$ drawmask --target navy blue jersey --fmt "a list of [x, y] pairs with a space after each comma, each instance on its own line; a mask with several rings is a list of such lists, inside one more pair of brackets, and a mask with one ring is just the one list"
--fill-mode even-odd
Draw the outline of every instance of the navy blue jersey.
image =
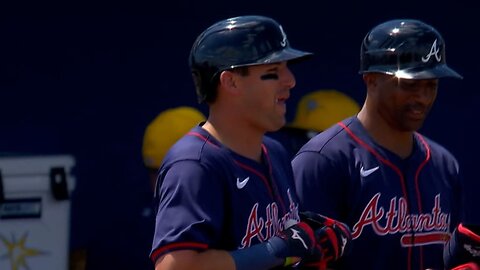
[[458, 163], [452, 155], [440, 145], [414, 132], [414, 150], [409, 158], [403, 159], [374, 142], [356, 117], [351, 117], [321, 133], [305, 144], [292, 161], [296, 186], [302, 209], [311, 210], [345, 222], [351, 227], [354, 241], [352, 253], [338, 262], [338, 269], [403, 269], [443, 269], [443, 246], [450, 236], [454, 226], [459, 222], [460, 198], [460, 180]]
[[265, 137], [262, 146], [263, 162], [259, 163], [239, 155], [225, 147], [200, 127], [195, 127], [172, 147], [168, 153], [159, 172], [156, 195], [158, 207], [151, 258], [154, 262], [160, 256], [168, 252], [185, 249], [202, 251], [208, 249], [220, 249], [229, 251], [244, 248], [265, 241], [282, 230], [287, 222], [298, 222], [298, 200], [296, 196], [291, 165], [284, 148], [271, 138]]

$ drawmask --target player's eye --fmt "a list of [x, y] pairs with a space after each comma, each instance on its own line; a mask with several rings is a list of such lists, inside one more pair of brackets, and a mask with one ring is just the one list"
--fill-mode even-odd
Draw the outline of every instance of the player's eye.
[[399, 86], [401, 88], [405, 90], [411, 91], [409, 90], [414, 90], [419, 86], [416, 83], [412, 82], [410, 82], [400, 81]]
[[278, 74], [272, 73], [267, 73], [269, 74], [265, 74], [260, 77], [262, 81], [263, 80], [278, 80], [279, 78]]
[[438, 82], [434, 80], [418, 80], [412, 81], [414, 80], [405, 81], [407, 80], [403, 80], [399, 82], [399, 88], [400, 86], [403, 90], [413, 92], [418, 91], [422, 89], [437, 89], [438, 85]]

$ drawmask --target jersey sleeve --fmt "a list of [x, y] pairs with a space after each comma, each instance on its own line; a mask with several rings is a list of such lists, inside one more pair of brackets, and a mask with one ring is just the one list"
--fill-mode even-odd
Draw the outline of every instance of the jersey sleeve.
[[346, 192], [345, 177], [342, 172], [342, 169], [336, 166], [325, 156], [317, 152], [307, 152], [300, 152], [292, 161], [293, 170], [296, 189], [300, 202], [301, 211], [307, 210], [326, 215], [335, 219], [343, 220], [347, 217], [340, 216], [344, 211], [346, 199]]
[[150, 257], [154, 262], [162, 255], [168, 252], [185, 249], [194, 250], [205, 250], [215, 241], [219, 241], [222, 224], [224, 209], [224, 194], [223, 187], [219, 180], [221, 178], [214, 172], [209, 171], [197, 162], [191, 161], [182, 161], [174, 163], [169, 169], [160, 172], [159, 179], [162, 183], [158, 191], [158, 208], [156, 216], [155, 229], [152, 251]]

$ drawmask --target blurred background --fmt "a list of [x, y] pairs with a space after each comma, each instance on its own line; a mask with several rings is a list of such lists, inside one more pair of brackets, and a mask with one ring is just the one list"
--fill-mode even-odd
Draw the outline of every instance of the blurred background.
[[475, 123], [480, 111], [480, 97], [476, 77], [480, 72], [476, 38], [479, 26], [472, 2], [452, 1], [445, 3], [434, 1], [273, 1], [269, 0], [219, 1], [194, 1], [178, 0], [147, 5], [135, 4], [116, 5], [98, 4], [89, 6], [33, 7], [16, 12], [4, 12], [0, 19], [0, 151], [3, 155], [16, 154], [40, 155], [49, 154], [72, 154], [76, 159], [75, 174], [77, 185], [72, 195], [70, 239], [70, 250], [80, 250], [88, 269], [153, 269], [148, 257], [152, 232], [151, 193], [147, 171], [143, 165], [141, 151], [143, 134], [147, 125], [162, 110], [187, 104], [207, 113], [205, 106], [197, 104], [187, 60], [190, 48], [197, 35], [213, 22], [229, 17], [254, 14], [271, 16], [281, 23], [293, 47], [316, 53], [313, 60], [293, 67], [297, 82], [288, 105], [287, 119], [292, 120], [298, 100], [306, 93], [323, 88], [336, 89], [349, 95], [361, 104], [365, 95], [363, 83], [358, 73], [360, 44], [367, 31], [378, 23], [395, 18], [410, 18], [419, 19], [436, 27], [446, 40], [447, 64], [465, 77], [462, 81], [446, 79], [441, 81], [436, 103], [421, 132], [446, 147], [458, 158], [467, 180], [468, 190], [465, 195], [471, 202], [470, 217], [479, 223], [479, 211], [472, 206], [479, 204], [474, 199], [480, 185], [475, 167], [480, 160]]

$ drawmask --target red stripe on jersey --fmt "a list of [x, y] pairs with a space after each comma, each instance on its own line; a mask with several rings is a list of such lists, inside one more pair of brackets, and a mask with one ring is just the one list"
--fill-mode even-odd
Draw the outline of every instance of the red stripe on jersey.
[[197, 137], [206, 142], [216, 147], [220, 147], [207, 139], [209, 138], [204, 137], [202, 134], [196, 132], [188, 132], [187, 135], [193, 136]]
[[442, 232], [434, 232], [430, 233], [424, 233], [410, 234], [406, 234], [401, 237], [401, 242], [402, 246], [420, 246], [424, 245], [437, 243], [440, 244], [444, 244], [449, 240], [450, 236], [448, 233]]
[[155, 250], [150, 257], [151, 259], [154, 263], [158, 260], [159, 256], [164, 254], [164, 253], [168, 251], [181, 250], [205, 250], [208, 248], [208, 244], [190, 242], [186, 242], [182, 243], [173, 243], [162, 247]]

